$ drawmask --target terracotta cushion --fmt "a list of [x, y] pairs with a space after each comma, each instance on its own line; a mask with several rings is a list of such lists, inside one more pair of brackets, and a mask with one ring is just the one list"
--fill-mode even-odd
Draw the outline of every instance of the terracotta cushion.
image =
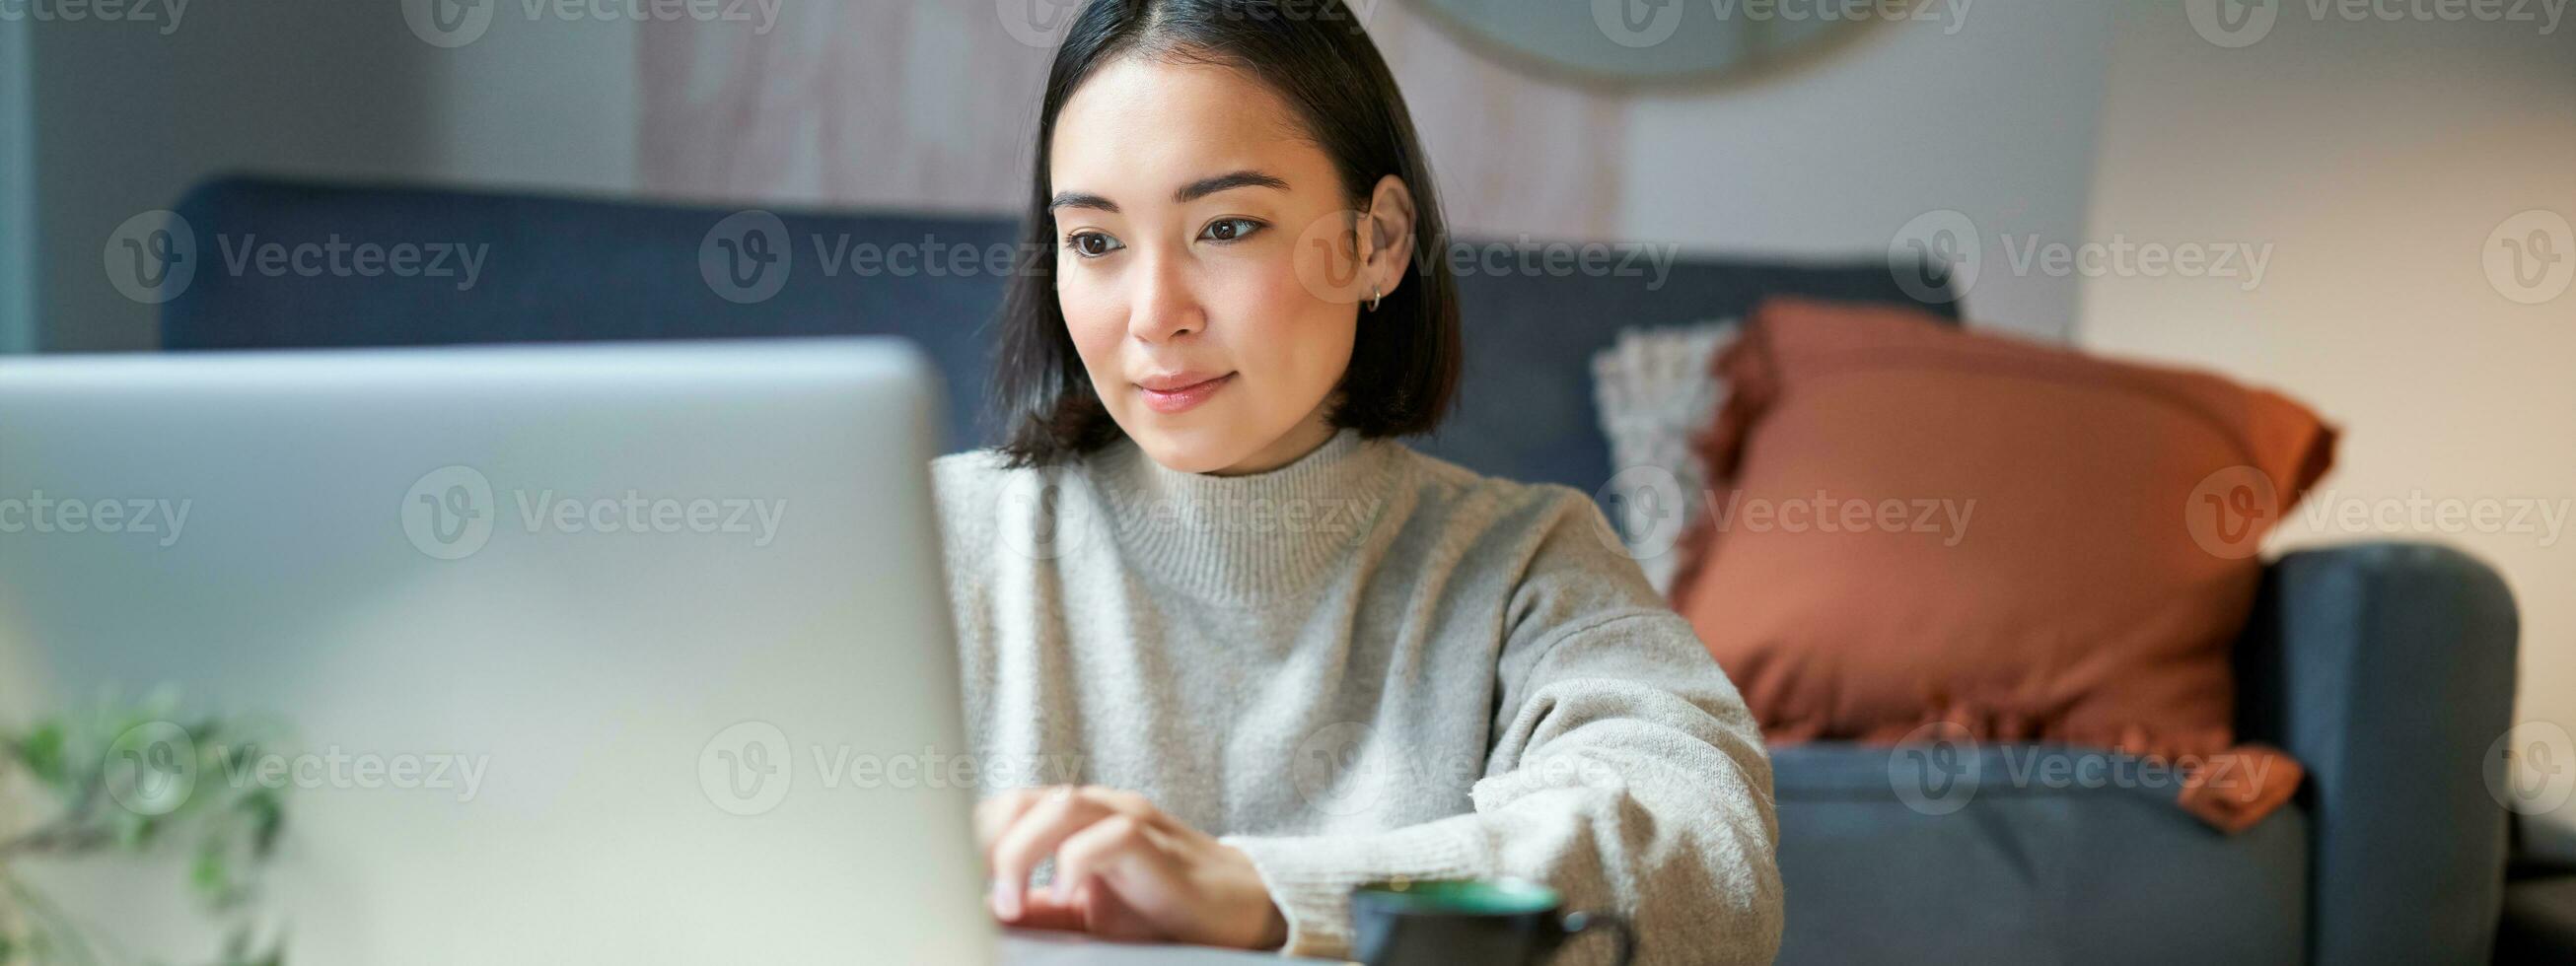
[[2248, 615], [2260, 576], [2259, 541], [2330, 465], [2336, 433], [2297, 402], [2207, 374], [2102, 360], [2054, 347], [1945, 327], [1908, 308], [1783, 300], [1766, 304], [1714, 367], [1733, 392], [1699, 447], [1713, 483], [1674, 589], [1674, 604], [1693, 624], [1775, 742], [1835, 738], [1887, 744], [1940, 732], [2002, 742], [2053, 741], [2120, 749], [2192, 764], [2217, 754], [2261, 755], [2265, 783], [2186, 789], [2182, 799], [2215, 825], [2243, 828], [2288, 797], [2298, 769], [2270, 750], [2235, 746], [2230, 647]]

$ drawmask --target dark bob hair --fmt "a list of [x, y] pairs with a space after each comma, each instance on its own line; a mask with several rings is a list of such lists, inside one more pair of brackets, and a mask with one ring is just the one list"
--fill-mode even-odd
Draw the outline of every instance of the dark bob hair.
[[1053, 284], [1059, 256], [1050, 206], [1050, 146], [1060, 112], [1080, 86], [1101, 67], [1127, 55], [1226, 65], [1265, 82], [1299, 113], [1311, 135], [1334, 164], [1351, 207], [1362, 209], [1378, 181], [1390, 173], [1404, 181], [1414, 198], [1413, 277], [1392, 292], [1361, 323], [1330, 421], [1371, 438], [1428, 433], [1446, 416], [1460, 378], [1461, 334], [1454, 279], [1441, 250], [1447, 234], [1424, 153], [1394, 78], [1354, 13], [1339, 0], [1092, 0], [1076, 15], [1053, 59], [1040, 113], [1031, 190], [1021, 239], [1028, 259], [1010, 281], [999, 319], [994, 402], [1006, 439], [1000, 448], [1014, 466], [1046, 465], [1094, 451], [1124, 436], [1098, 397], [1077, 354]]

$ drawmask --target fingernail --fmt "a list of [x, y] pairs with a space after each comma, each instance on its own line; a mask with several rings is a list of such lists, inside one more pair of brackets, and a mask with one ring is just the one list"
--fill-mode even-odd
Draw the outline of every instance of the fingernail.
[[1019, 902], [1015, 890], [1011, 890], [1005, 882], [997, 881], [993, 885], [991, 900], [994, 912], [1003, 919], [1016, 919], [1020, 914]]

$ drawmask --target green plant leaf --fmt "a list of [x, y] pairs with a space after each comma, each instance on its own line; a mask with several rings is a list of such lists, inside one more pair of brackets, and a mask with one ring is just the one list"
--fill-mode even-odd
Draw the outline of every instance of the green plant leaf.
[[68, 778], [66, 765], [64, 729], [58, 721], [48, 721], [38, 724], [30, 734], [16, 744], [17, 756], [30, 775], [43, 784], [59, 791], [67, 788]]
[[[109, 756], [123, 734], [148, 723], [185, 721], [175, 692], [163, 691], [141, 702], [121, 703], [111, 695], [94, 704], [38, 722], [21, 735], [0, 734], [0, 788], [24, 776], [56, 798], [59, 807], [31, 844], [29, 852], [74, 862], [185, 849], [187, 891], [234, 939], [220, 955], [223, 966], [277, 966], [285, 960], [283, 935], [261, 943], [250, 906], [257, 895], [257, 878], [282, 839], [286, 806], [282, 790], [215, 781], [237, 750], [255, 757], [254, 736], [286, 731], [281, 721], [273, 729], [232, 717], [201, 717], [183, 726], [196, 748], [199, 785], [168, 814], [143, 815], [121, 806], [108, 788]], [[0, 917], [0, 966], [98, 966], [100, 949], [83, 927], [46, 904], [42, 895], [9, 878], [8, 856], [0, 856], [0, 907], [17, 905], [30, 911], [27, 918]]]
[[251, 854], [257, 859], [265, 859], [273, 853], [277, 841], [283, 830], [284, 814], [280, 793], [276, 789], [260, 788], [250, 793], [243, 801], [241, 806], [251, 814], [252, 840]]
[[131, 853], [139, 853], [148, 850], [155, 838], [161, 824], [156, 817], [132, 811], [119, 807], [110, 812], [113, 824], [117, 849]]
[[229, 875], [224, 857], [218, 850], [204, 850], [199, 852], [191, 866], [190, 884], [203, 896], [211, 898], [221, 895], [229, 880]]

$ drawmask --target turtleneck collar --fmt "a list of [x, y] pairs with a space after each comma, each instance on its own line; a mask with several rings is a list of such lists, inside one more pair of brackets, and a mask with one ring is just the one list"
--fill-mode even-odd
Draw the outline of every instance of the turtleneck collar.
[[1387, 440], [1367, 440], [1345, 428], [1314, 450], [1283, 467], [1259, 474], [1220, 476], [1174, 471], [1153, 461], [1131, 440], [1122, 440], [1092, 456], [1089, 465], [1103, 507], [1112, 517], [1110, 530], [1131, 565], [1183, 591], [1214, 600], [1239, 601], [1300, 593], [1325, 574], [1374, 524], [1394, 490], [1390, 484], [1401, 446]]

